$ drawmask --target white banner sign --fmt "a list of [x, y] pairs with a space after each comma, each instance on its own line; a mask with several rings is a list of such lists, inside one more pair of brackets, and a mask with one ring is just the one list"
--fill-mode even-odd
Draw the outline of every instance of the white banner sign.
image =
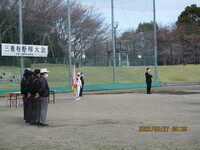
[[36, 45], [26, 45], [16, 44], [12, 44], [2, 43], [1, 46], [2, 51], [1, 54], [3, 56], [15, 56], [32, 57], [47, 57], [48, 53], [48, 46]]

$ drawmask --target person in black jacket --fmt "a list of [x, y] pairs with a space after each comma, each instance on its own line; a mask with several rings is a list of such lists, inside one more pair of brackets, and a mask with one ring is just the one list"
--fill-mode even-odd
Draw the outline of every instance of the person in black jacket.
[[24, 72], [23, 79], [22, 77], [21, 84], [21, 93], [23, 101], [24, 113], [24, 121], [25, 119], [26, 123], [30, 123], [30, 110], [31, 112], [30, 107], [30, 97], [28, 93], [29, 93], [31, 85], [31, 79], [33, 75], [33, 71], [32, 71], [28, 69], [27, 68]]
[[83, 72], [80, 72], [81, 75], [80, 78], [82, 85], [80, 89], [80, 94], [79, 95], [80, 97], [83, 96], [83, 92], [84, 84]]
[[37, 125], [40, 126], [48, 126], [48, 124], [45, 124], [46, 120], [47, 111], [48, 107], [48, 102], [49, 92], [49, 88], [48, 83], [46, 79], [48, 76], [48, 72], [46, 68], [43, 68], [40, 70], [41, 76], [39, 79], [39, 95], [40, 96], [39, 99], [39, 116]]
[[21, 85], [20, 83], [21, 89], [21, 93], [23, 101], [23, 110], [24, 120], [26, 120], [25, 112], [26, 100], [27, 94], [25, 92], [25, 83], [28, 77], [28, 70], [27, 68], [24, 72], [23, 77], [21, 81]]
[[151, 88], [152, 78], [153, 76], [150, 70], [150, 68], [147, 68], [146, 71], [145, 75], [146, 79], [147, 89], [147, 94], [153, 94], [151, 92]]
[[31, 120], [30, 124], [33, 125], [37, 125], [39, 113], [39, 85], [40, 71], [39, 69], [35, 69], [34, 72], [34, 76], [31, 81], [32, 82], [32, 86], [29, 93], [31, 94], [31, 109], [32, 107], [31, 111], [32, 109], [31, 114]]

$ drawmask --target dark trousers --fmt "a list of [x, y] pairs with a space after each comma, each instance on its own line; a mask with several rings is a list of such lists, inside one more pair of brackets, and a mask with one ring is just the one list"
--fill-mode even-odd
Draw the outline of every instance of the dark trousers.
[[146, 82], [147, 86], [147, 94], [151, 93], [151, 82]]
[[31, 98], [25, 98], [24, 105], [24, 115], [26, 123], [30, 123], [31, 119], [32, 106], [31, 105]]
[[34, 123], [38, 122], [39, 112], [39, 99], [37, 98], [31, 97], [31, 119], [30, 123]]
[[83, 91], [83, 85], [81, 89], [80, 87], [80, 92], [79, 96], [82, 96], [83, 94], [82, 95]]
[[23, 100], [23, 112], [24, 120], [26, 120], [26, 112], [25, 112], [27, 104], [26, 99], [28, 98], [24, 97]]

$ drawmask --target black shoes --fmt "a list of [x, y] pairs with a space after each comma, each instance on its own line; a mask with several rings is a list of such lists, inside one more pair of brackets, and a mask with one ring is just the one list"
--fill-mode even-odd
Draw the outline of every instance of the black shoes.
[[31, 122], [30, 125], [37, 125], [37, 123], [35, 122]]
[[50, 126], [47, 124], [38, 122], [37, 125], [38, 126], [45, 127], [46, 126]]
[[41, 127], [50, 126], [48, 124], [37, 122], [33, 121], [35, 122], [31, 122], [30, 125], [38, 125], [36, 126]]

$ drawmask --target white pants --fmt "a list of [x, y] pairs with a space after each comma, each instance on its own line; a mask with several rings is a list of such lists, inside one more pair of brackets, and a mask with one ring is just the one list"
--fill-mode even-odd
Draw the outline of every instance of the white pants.
[[76, 98], [79, 98], [80, 90], [80, 86], [77, 86], [76, 89]]

